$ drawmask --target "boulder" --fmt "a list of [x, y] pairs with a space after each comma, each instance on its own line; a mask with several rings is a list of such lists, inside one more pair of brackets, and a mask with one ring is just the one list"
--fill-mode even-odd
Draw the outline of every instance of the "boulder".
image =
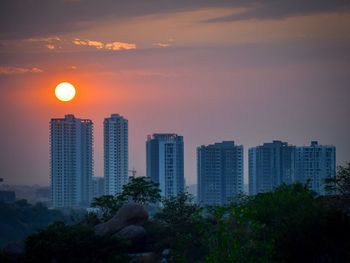
[[153, 252], [144, 252], [146, 253], [129, 254], [130, 259], [131, 257], [130, 263], [152, 263], [157, 262], [157, 257], [155, 253]]
[[99, 224], [95, 226], [95, 234], [100, 235], [114, 234], [116, 233], [125, 227], [130, 225], [134, 225], [139, 226], [144, 224], [148, 219], [148, 213], [143, 206], [135, 203], [129, 203], [122, 206], [113, 217], [108, 221], [104, 223]]
[[115, 234], [116, 237], [129, 240], [135, 243], [140, 241], [146, 236], [146, 232], [144, 228], [142, 226], [136, 225], [130, 225], [125, 227]]
[[168, 258], [169, 257], [171, 252], [170, 249], [164, 249], [162, 252], [162, 256], [166, 258]]

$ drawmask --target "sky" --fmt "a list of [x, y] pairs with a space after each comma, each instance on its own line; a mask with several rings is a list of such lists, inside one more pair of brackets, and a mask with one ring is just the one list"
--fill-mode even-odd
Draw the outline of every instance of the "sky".
[[[296, 0], [292, 1], [252, 0], [211, 1], [159, 0], [140, 1], [94, 0], [1, 0], [0, 5], [0, 174], [8, 184], [49, 185], [49, 122], [51, 118], [62, 118], [66, 113], [94, 121], [94, 140], [95, 176], [103, 176], [103, 119], [116, 112], [129, 120], [129, 167], [137, 169], [137, 176], [145, 175], [145, 142], [148, 134], [164, 132], [183, 134], [185, 145], [185, 176], [187, 185], [196, 183], [196, 147], [226, 140], [233, 140], [244, 147], [246, 168], [248, 148], [275, 140], [282, 140], [294, 145], [309, 145], [311, 140], [318, 140], [320, 144], [335, 145], [337, 149], [337, 164], [342, 165], [350, 161], [350, 1]], [[54, 95], [55, 85], [64, 81], [72, 83], [77, 89], [76, 98], [70, 102], [59, 102]], [[247, 168], [244, 176], [247, 183]]]

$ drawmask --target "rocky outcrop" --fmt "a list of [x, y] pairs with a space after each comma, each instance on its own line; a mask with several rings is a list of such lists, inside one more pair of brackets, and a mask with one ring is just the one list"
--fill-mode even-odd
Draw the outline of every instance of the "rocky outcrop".
[[144, 252], [146, 253], [129, 254], [128, 256], [131, 258], [130, 263], [150, 263], [159, 262], [159, 260], [157, 260], [157, 257], [155, 253], [153, 252]]
[[133, 242], [134, 243], [138, 242], [144, 239], [146, 235], [146, 231], [145, 230], [142, 226], [136, 225], [130, 225], [128, 226], [127, 226], [122, 229], [115, 234], [116, 237], [129, 240]]
[[124, 235], [132, 235], [131, 233], [135, 234], [140, 235], [142, 231], [141, 228], [136, 228], [136, 226], [142, 226], [148, 219], [148, 213], [144, 207], [138, 204], [134, 203], [129, 203], [122, 206], [118, 211], [115, 216], [105, 223], [99, 224], [95, 226], [95, 233], [98, 235], [110, 235], [115, 234], [128, 226], [134, 226], [124, 231]]

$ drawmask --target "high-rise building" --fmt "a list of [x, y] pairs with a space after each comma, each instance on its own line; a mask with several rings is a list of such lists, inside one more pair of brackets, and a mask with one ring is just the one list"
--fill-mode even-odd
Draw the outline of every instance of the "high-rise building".
[[74, 118], [74, 115], [66, 115], [65, 118], [51, 119], [50, 126], [50, 132], [51, 158], [50, 162], [51, 166], [51, 205], [56, 208], [63, 208], [86, 207], [90, 205], [91, 197], [91, 181], [93, 173], [93, 124], [91, 120]]
[[234, 141], [225, 141], [221, 143], [216, 143], [211, 145], [198, 147], [197, 150], [197, 168], [198, 190], [198, 202], [205, 205], [223, 205], [227, 203], [236, 195], [243, 192], [243, 145], [235, 145]]
[[96, 198], [101, 196], [105, 194], [105, 190], [104, 192], [105, 186], [104, 177], [99, 177], [95, 176], [93, 177], [92, 178], [92, 198]]
[[104, 170], [105, 190], [105, 194], [110, 195], [115, 195], [121, 193], [124, 185], [128, 183], [128, 120], [122, 116], [118, 114], [112, 114], [110, 118], [105, 118], [104, 123]]
[[294, 161], [295, 151], [295, 146], [288, 145], [288, 143], [279, 141], [274, 141], [271, 143], [264, 143], [263, 145], [252, 148], [249, 149], [249, 194], [254, 195], [258, 193], [272, 191], [276, 187], [284, 183], [289, 184], [293, 182], [295, 159]]
[[319, 145], [317, 141], [312, 141], [310, 146], [304, 146], [296, 147], [295, 170], [295, 180], [304, 183], [309, 183], [311, 189], [317, 193], [322, 195], [326, 193], [324, 188], [325, 184], [325, 179], [330, 177], [334, 177], [336, 173], [336, 148], [332, 146]]
[[176, 134], [153, 134], [153, 136], [148, 136], [146, 144], [146, 153], [147, 177], [151, 178], [154, 182], [159, 183], [162, 197], [170, 197], [175, 196], [184, 191], [184, 148], [183, 137]]

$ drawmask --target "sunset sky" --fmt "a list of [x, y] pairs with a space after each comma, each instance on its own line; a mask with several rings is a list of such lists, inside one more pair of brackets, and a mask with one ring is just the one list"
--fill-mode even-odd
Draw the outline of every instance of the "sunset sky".
[[[129, 168], [135, 167], [139, 175], [145, 175], [145, 141], [148, 134], [163, 132], [177, 133], [185, 137], [185, 176], [187, 184], [196, 183], [196, 147], [224, 140], [233, 140], [244, 147], [247, 165], [247, 148], [278, 139], [297, 145], [309, 144], [312, 139], [322, 144], [334, 144], [337, 148], [337, 164], [344, 164], [350, 160], [350, 1], [324, 0], [265, 1], [155, 0], [146, 1], [40, 0], [1, 0], [0, 5], [0, 174], [8, 184], [49, 184], [49, 120], [72, 112], [76, 117], [93, 119], [94, 125], [95, 176], [103, 176], [103, 119], [117, 112], [129, 120]], [[71, 83], [77, 88], [77, 95], [72, 102], [60, 102], [55, 98], [54, 87], [63, 80]]]

